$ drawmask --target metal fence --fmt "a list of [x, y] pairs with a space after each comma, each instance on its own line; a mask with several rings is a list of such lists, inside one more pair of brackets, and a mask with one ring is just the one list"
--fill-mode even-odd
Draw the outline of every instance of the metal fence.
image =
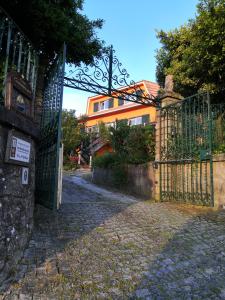
[[34, 48], [31, 43], [19, 27], [15, 23], [6, 13], [0, 6], [0, 104], [4, 103], [5, 86], [7, 75], [9, 71], [13, 70], [19, 73], [22, 77], [28, 81], [31, 87], [33, 94], [35, 94], [37, 71], [38, 61], [38, 57], [36, 52]]
[[210, 98], [208, 94], [198, 94], [171, 105], [161, 108], [160, 113], [160, 178], [160, 195], [161, 201], [175, 201], [209, 206], [213, 206], [212, 148], [212, 124]]

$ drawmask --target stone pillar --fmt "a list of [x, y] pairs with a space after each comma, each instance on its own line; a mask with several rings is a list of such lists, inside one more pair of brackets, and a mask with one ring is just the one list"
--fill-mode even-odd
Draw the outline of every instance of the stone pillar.
[[[167, 138], [163, 136], [164, 132], [167, 132], [167, 130], [162, 131], [162, 129], [167, 125], [162, 116], [161, 117], [162, 110], [158, 108], [156, 115], [156, 143], [155, 164], [155, 199], [156, 201], [160, 201], [160, 163], [161, 159], [160, 155], [162, 142], [160, 142]], [[168, 75], [166, 78], [165, 85], [165, 93], [161, 96], [160, 100], [161, 104], [161, 108], [163, 108], [167, 106], [175, 103], [183, 99], [183, 97], [179, 94], [173, 91], [173, 80], [172, 75]], [[168, 124], [168, 128], [170, 126], [169, 122]]]
[[[6, 279], [17, 272], [17, 263], [21, 258], [24, 250], [30, 238], [33, 226], [33, 214], [35, 191], [35, 161], [36, 145], [39, 141], [39, 129], [35, 125], [33, 121], [20, 113], [13, 110], [8, 110], [3, 107], [0, 110], [0, 290], [8, 285]], [[11, 139], [11, 136], [31, 145], [27, 155], [31, 159], [24, 165], [24, 160], [13, 159], [14, 155]], [[23, 176], [25, 171], [28, 177]]]

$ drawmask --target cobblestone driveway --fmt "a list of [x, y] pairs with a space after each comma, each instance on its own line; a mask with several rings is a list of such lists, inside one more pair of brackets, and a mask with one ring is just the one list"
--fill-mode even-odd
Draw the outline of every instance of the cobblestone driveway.
[[124, 197], [116, 196], [111, 199], [99, 191], [93, 192], [79, 185], [72, 183], [70, 177], [64, 179], [63, 204], [58, 215], [41, 208], [36, 212], [36, 227], [33, 237], [22, 261], [18, 278], [24, 276], [13, 287], [10, 294], [6, 295], [4, 299], [30, 299], [34, 300], [43, 299], [225, 299], [225, 212], [210, 212], [205, 209], [200, 209], [163, 203], [140, 202]]

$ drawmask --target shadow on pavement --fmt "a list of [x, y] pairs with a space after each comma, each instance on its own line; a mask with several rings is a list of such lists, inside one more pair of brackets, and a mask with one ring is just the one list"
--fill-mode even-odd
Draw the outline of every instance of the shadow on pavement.
[[200, 212], [201, 210], [184, 225], [182, 229], [175, 233], [168, 241], [163, 249], [152, 262], [149, 263], [142, 278], [132, 294], [131, 299], [211, 299], [225, 299], [225, 211], [207, 211]]

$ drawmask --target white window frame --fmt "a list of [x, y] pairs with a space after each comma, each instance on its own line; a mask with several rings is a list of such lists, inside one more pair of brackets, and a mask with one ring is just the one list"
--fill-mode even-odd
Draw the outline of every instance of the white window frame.
[[142, 125], [142, 116], [138, 116], [140, 117], [134, 117], [136, 118], [129, 119], [129, 122], [130, 126], [141, 125]]
[[106, 100], [101, 102], [100, 101], [99, 110], [100, 111], [109, 109], [109, 99]]
[[115, 127], [115, 122], [108, 122], [110, 123], [105, 123], [105, 125], [107, 128], [110, 127]]
[[125, 99], [129, 98], [128, 94], [127, 96], [126, 94], [124, 101], [124, 105], [131, 104], [132, 102]]

